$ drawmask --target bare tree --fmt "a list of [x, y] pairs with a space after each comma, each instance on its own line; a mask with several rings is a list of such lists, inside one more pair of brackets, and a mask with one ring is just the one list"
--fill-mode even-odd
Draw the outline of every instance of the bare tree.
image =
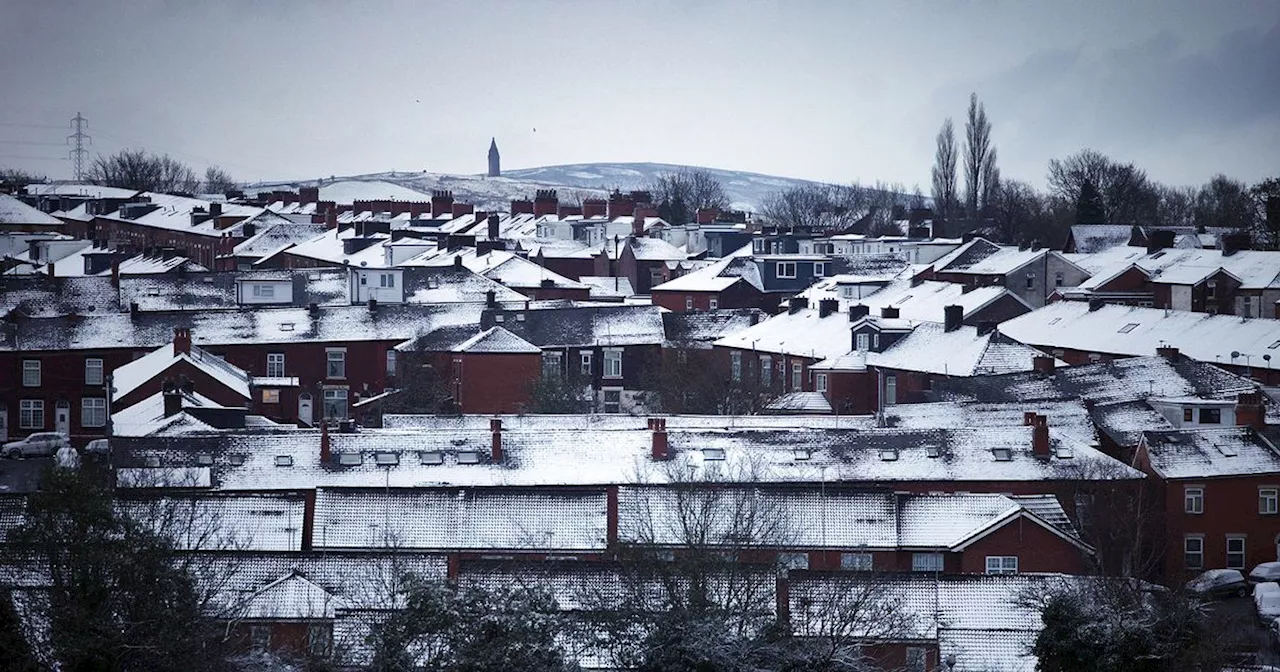
[[204, 189], [205, 193], [225, 193], [236, 189], [236, 183], [232, 177], [228, 172], [217, 166], [210, 166], [205, 170]]
[[192, 194], [199, 190], [201, 181], [195, 171], [185, 164], [166, 155], [154, 155], [142, 150], [124, 150], [109, 156], [97, 155], [86, 172], [86, 179], [93, 184], [145, 191]]
[[706, 170], [685, 168], [675, 172], [670, 172], [658, 175], [647, 188], [658, 207], [659, 215], [671, 224], [684, 224], [694, 221], [698, 209], [713, 208], [722, 210], [728, 207], [729, 202], [721, 183], [716, 177]]
[[1039, 240], [1047, 244], [1058, 238], [1049, 230], [1045, 199], [1030, 184], [1017, 180], [1001, 181], [992, 196], [988, 210], [1000, 234], [1001, 243], [1027, 243], [1033, 240]]
[[1062, 160], [1053, 159], [1049, 162], [1048, 183], [1054, 197], [1065, 203], [1076, 204], [1086, 184], [1093, 184], [1101, 197], [1106, 223], [1149, 224], [1156, 223], [1159, 199], [1156, 188], [1149, 182], [1144, 171], [1131, 164], [1121, 164], [1092, 149], [1086, 149]]
[[16, 192], [31, 184], [46, 182], [48, 178], [46, 176], [40, 175], [19, 169], [5, 168], [0, 168], [0, 193], [11, 192]]
[[1197, 195], [1197, 189], [1193, 187], [1175, 187], [1164, 185], [1155, 185], [1157, 200], [1155, 222], [1162, 226], [1184, 226], [1189, 227], [1195, 225], [1195, 207]]
[[1247, 232], [1252, 231], [1256, 223], [1257, 209], [1248, 185], [1219, 173], [1198, 190], [1193, 208], [1193, 222], [1198, 227], [1224, 227]]
[[986, 211], [990, 199], [999, 180], [999, 173], [996, 164], [996, 150], [991, 141], [991, 125], [986, 115], [984, 107], [973, 92], [971, 96], [966, 125], [966, 141], [965, 150], [966, 204], [969, 218], [980, 218]]
[[958, 188], [957, 169], [958, 153], [953, 123], [949, 116], [944, 122], [936, 138], [935, 162], [932, 172], [932, 194], [935, 209], [941, 219], [946, 220], [956, 216], [958, 208]]

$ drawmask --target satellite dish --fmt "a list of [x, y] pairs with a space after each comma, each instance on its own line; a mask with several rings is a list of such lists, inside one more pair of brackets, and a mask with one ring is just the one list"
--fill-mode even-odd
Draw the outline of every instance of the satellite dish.
[[1232, 351], [1230, 355], [1232, 359], [1233, 359], [1237, 358], [1241, 356], [1241, 353], [1238, 351]]
[[361, 267], [366, 267], [367, 265], [367, 261], [361, 261], [360, 264]]

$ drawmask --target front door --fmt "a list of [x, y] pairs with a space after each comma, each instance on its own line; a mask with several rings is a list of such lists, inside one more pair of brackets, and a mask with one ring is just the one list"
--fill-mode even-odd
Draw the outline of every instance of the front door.
[[305, 393], [299, 394], [298, 403], [298, 419], [300, 423], [309, 426], [313, 425], [312, 416], [312, 410], [313, 406], [312, 397], [309, 393]]
[[70, 423], [69, 419], [70, 413], [69, 401], [57, 401], [55, 413], [55, 431], [64, 436], [70, 437]]

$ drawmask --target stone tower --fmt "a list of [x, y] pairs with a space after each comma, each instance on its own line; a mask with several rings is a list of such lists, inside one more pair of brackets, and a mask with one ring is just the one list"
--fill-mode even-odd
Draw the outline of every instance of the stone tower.
[[493, 177], [501, 176], [500, 163], [500, 156], [499, 151], [496, 145], [496, 139], [491, 139], [491, 144], [488, 153], [488, 176]]

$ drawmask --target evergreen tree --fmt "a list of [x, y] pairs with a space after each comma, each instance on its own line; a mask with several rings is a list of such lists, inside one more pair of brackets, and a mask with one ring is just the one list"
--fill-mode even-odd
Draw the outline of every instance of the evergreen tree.
[[1101, 194], [1091, 180], [1085, 180], [1081, 185], [1076, 204], [1076, 224], [1102, 224], [1107, 222], [1105, 208]]

